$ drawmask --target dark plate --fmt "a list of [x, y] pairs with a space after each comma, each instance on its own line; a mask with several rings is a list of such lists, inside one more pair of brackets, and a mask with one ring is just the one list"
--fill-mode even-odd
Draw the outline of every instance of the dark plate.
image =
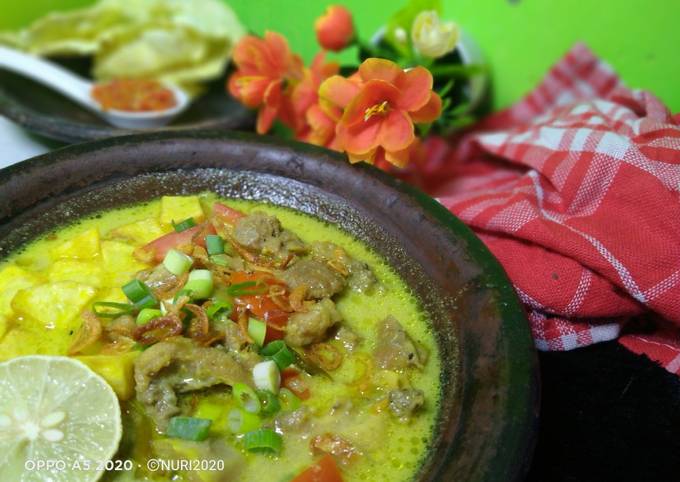
[[[101, 139], [140, 132], [115, 127], [108, 124], [94, 114], [52, 90], [25, 77], [0, 69], [0, 113], [32, 132], [56, 140], [71, 143]], [[224, 78], [207, 84], [207, 91], [194, 101], [188, 109], [167, 126], [155, 130], [166, 131], [192, 129], [239, 129], [248, 128], [254, 125], [254, 114], [226, 93]], [[89, 61], [77, 59], [59, 62], [66, 67], [84, 76], [89, 70]]]
[[442, 360], [442, 404], [432, 446], [417, 480], [508, 482], [521, 479], [530, 461], [538, 415], [538, 377], [535, 354], [527, 322], [519, 302], [501, 266], [467, 227], [433, 199], [369, 166], [352, 166], [335, 153], [303, 144], [285, 143], [251, 135], [213, 131], [178, 132], [119, 137], [70, 147], [14, 165], [0, 172], [0, 254], [12, 250], [44, 231], [93, 212], [165, 195], [211, 190], [222, 195], [267, 202], [295, 209], [335, 224], [368, 244], [388, 261], [418, 297], [434, 325]]

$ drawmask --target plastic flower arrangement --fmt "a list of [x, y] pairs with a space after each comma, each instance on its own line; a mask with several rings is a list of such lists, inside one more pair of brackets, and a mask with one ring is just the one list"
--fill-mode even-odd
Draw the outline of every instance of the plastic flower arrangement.
[[[416, 156], [421, 145], [420, 138], [431, 132], [446, 134], [472, 120], [465, 98], [465, 80], [479, 70], [479, 66], [464, 66], [456, 50], [460, 35], [457, 25], [440, 19], [441, 7], [439, 0], [411, 0], [407, 6], [391, 17], [385, 28], [369, 43], [362, 42], [356, 32], [352, 15], [344, 6], [332, 5], [314, 22], [316, 37], [321, 49], [309, 66], [305, 66], [300, 57], [292, 52], [285, 38], [277, 33], [267, 31], [263, 38], [252, 35], [244, 36], [234, 49], [235, 71], [228, 80], [228, 89], [232, 96], [248, 107], [258, 110], [256, 130], [261, 134], [268, 133], [277, 120], [297, 139], [346, 153], [350, 162], [367, 162], [385, 168], [391, 166], [404, 167]], [[342, 66], [326, 59], [326, 51], [338, 52], [357, 46], [358, 66]]]

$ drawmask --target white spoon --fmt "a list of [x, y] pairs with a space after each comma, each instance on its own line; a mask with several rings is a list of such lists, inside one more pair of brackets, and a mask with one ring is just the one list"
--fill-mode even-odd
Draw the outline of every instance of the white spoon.
[[143, 129], [163, 126], [169, 122], [186, 108], [190, 102], [186, 93], [178, 87], [168, 85], [164, 86], [173, 92], [176, 102], [175, 106], [161, 111], [137, 112], [131, 112], [112, 109], [105, 110], [90, 96], [94, 84], [47, 60], [12, 49], [0, 46], [0, 67], [23, 75], [39, 82], [57, 91], [98, 115], [109, 123], [117, 127], [135, 129]]

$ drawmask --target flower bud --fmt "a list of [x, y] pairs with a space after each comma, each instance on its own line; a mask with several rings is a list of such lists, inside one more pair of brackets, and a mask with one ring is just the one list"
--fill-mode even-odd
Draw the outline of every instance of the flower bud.
[[405, 44], [407, 40], [407, 34], [406, 30], [400, 27], [397, 27], [394, 32], [394, 36], [397, 41], [402, 44]]
[[317, 39], [322, 48], [333, 51], [340, 51], [347, 47], [353, 39], [355, 35], [352, 16], [348, 9], [339, 5], [333, 5], [328, 7], [324, 15], [320, 16], [315, 23], [315, 28]]
[[411, 35], [414, 47], [418, 53], [426, 57], [433, 58], [439, 58], [452, 51], [455, 47], [459, 39], [459, 30], [457, 25], [453, 22], [441, 22], [436, 11], [423, 11], [418, 14], [413, 23], [412, 28]]

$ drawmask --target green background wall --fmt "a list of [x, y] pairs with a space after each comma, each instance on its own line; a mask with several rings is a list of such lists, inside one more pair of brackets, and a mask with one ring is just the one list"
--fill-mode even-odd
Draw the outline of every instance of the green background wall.
[[[536, 84], [548, 68], [576, 41], [584, 41], [619, 72], [627, 85], [652, 90], [675, 112], [680, 111], [680, 0], [444, 0], [445, 16], [455, 20], [477, 40], [488, 59], [492, 69], [494, 104], [497, 108], [506, 106], [522, 96]], [[284, 33], [289, 39], [293, 48], [309, 59], [316, 50], [312, 25], [315, 18], [331, 3], [343, 3], [354, 12], [358, 28], [364, 37], [369, 37], [403, 1], [398, 0], [229, 0], [231, 4], [246, 26], [258, 33], [267, 28]], [[13, 1], [5, 0], [0, 8], [0, 29], [18, 28], [50, 10], [72, 8], [89, 4], [92, 0], [33, 0]]]

